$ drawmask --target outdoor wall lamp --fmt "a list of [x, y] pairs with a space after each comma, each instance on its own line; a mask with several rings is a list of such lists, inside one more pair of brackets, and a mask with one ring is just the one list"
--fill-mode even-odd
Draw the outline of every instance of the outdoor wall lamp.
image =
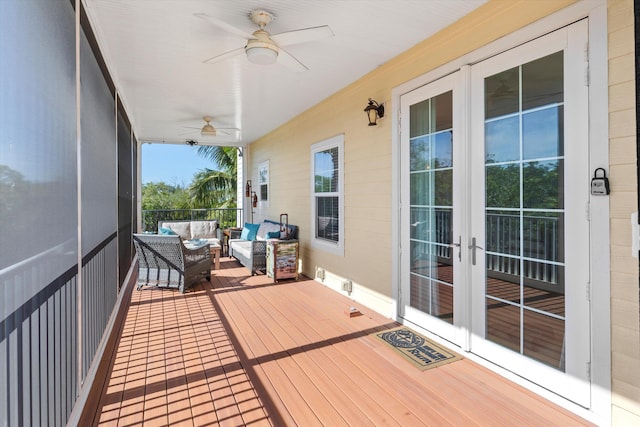
[[250, 197], [252, 192], [252, 184], [251, 180], [247, 180], [246, 186], [245, 189], [245, 197]]
[[384, 105], [378, 104], [376, 101], [369, 98], [367, 107], [364, 110], [368, 117], [369, 122], [368, 126], [377, 126], [377, 119], [384, 117]]

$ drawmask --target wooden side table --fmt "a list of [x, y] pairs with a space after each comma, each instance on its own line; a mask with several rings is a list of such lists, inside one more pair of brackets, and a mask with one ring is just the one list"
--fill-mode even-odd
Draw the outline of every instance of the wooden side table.
[[267, 252], [266, 256], [267, 268], [267, 276], [273, 278], [274, 283], [281, 279], [286, 279], [293, 278], [298, 281], [298, 272], [299, 242], [296, 240], [275, 240], [267, 240]]
[[214, 263], [214, 269], [219, 271], [220, 267], [221, 246], [217, 244], [210, 244], [210, 252], [212, 259]]
[[222, 252], [223, 256], [229, 256], [229, 241], [231, 234], [232, 231], [236, 232], [238, 231], [242, 232], [242, 228], [235, 227], [231, 227], [229, 228], [225, 228], [223, 231], [223, 241], [221, 242], [223, 246], [222, 248]]

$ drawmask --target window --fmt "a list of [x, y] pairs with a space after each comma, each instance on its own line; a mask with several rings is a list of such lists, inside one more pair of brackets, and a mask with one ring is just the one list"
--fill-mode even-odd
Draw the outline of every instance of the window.
[[259, 164], [258, 171], [259, 169], [259, 181], [258, 183], [259, 187], [258, 196], [261, 204], [266, 204], [268, 207], [269, 195], [269, 162], [268, 160]]
[[311, 175], [312, 186], [311, 190], [312, 220], [312, 246], [340, 255], [344, 255], [344, 199], [343, 195], [344, 181], [343, 177], [344, 147], [344, 135], [339, 135], [313, 145], [311, 149]]

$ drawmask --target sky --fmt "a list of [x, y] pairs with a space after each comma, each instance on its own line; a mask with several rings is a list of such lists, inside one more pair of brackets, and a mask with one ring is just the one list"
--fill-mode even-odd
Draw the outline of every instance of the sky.
[[216, 169], [215, 165], [213, 162], [202, 157], [197, 154], [197, 147], [193, 147], [186, 145], [158, 144], [142, 144], [141, 171], [143, 184], [151, 182], [164, 182], [171, 185], [181, 185], [188, 186], [191, 182], [195, 173], [205, 168]]

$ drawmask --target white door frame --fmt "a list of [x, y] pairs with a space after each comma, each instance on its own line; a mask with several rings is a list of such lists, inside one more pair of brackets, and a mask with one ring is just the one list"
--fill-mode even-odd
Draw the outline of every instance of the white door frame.
[[[468, 69], [468, 65], [476, 63], [584, 18], [589, 18], [589, 57], [590, 67], [589, 108], [590, 170], [609, 166], [608, 98], [607, 25], [606, 0], [584, 0], [559, 11], [483, 47], [467, 54], [392, 89], [391, 105], [398, 106], [402, 95], [456, 71]], [[592, 385], [591, 389], [592, 405], [590, 409], [585, 409], [516, 375], [471, 354], [467, 356], [544, 397], [600, 425], [609, 425], [611, 421], [611, 355], [610, 336], [611, 314], [609, 305], [610, 295], [610, 245], [601, 242], [610, 242], [608, 197], [592, 197], [590, 205], [590, 231], [591, 239], [590, 254], [592, 311], [591, 316], [591, 371]], [[392, 290], [394, 298], [393, 312], [397, 321], [401, 304], [400, 285], [400, 220], [402, 207], [400, 180], [400, 119], [398, 107], [391, 110], [392, 122], [392, 223], [392, 248], [397, 248], [392, 258]]]
[[[452, 141], [453, 173], [452, 180], [453, 195], [452, 206], [453, 242], [466, 241], [466, 230], [462, 225], [461, 216], [466, 208], [466, 191], [468, 187], [461, 180], [465, 175], [467, 157], [462, 151], [466, 146], [466, 142], [458, 132], [465, 127], [465, 117], [461, 116], [459, 112], [466, 101], [460, 96], [465, 92], [461, 86], [463, 71], [458, 71], [403, 95], [402, 102], [411, 105], [447, 92], [452, 91], [453, 136]], [[460, 284], [466, 282], [466, 252], [462, 243], [461, 247], [452, 247], [453, 275], [454, 279], [453, 288], [453, 310], [454, 316], [452, 325], [409, 306], [408, 298], [404, 298], [402, 304], [398, 307], [400, 316], [407, 322], [412, 322], [423, 326], [428, 325], [430, 331], [442, 337], [463, 347], [467, 341], [467, 335], [461, 327], [467, 323], [464, 314], [467, 310], [463, 290]], [[403, 258], [403, 266], [400, 271], [405, 278], [401, 283], [406, 283], [405, 290], [409, 290], [409, 256]], [[401, 150], [403, 157], [408, 158], [410, 147], [408, 134], [406, 140], [401, 142]], [[401, 242], [410, 242], [410, 231], [405, 226], [402, 230]], [[408, 224], [410, 215], [409, 207], [401, 213], [403, 222]], [[405, 114], [402, 119], [404, 129], [408, 129], [410, 124], [409, 114]], [[405, 189], [409, 187], [409, 177], [408, 170], [404, 170], [403, 175]]]
[[[590, 346], [589, 303], [587, 296], [590, 270], [584, 267], [588, 254], [590, 240], [588, 219], [585, 210], [588, 205], [591, 173], [586, 168], [589, 162], [588, 153], [581, 146], [589, 146], [587, 114], [588, 110], [588, 90], [586, 80], [573, 78], [564, 78], [564, 184], [564, 231], [567, 244], [563, 262], [565, 266], [565, 337], [566, 373], [534, 362], [514, 351], [485, 339], [486, 312], [484, 306], [486, 273], [484, 250], [478, 250], [476, 267], [472, 267], [472, 285], [474, 308], [483, 307], [473, 312], [472, 331], [472, 352], [500, 361], [500, 365], [510, 370], [535, 378], [537, 383], [564, 396], [586, 407], [590, 407], [590, 389], [583, 384], [590, 380]], [[584, 51], [587, 45], [588, 20], [582, 20], [472, 66], [471, 106], [473, 111], [481, 111], [471, 117], [472, 133], [472, 179], [474, 183], [483, 183], [485, 173], [484, 96], [484, 78], [564, 49], [564, 73], [573, 76], [584, 76], [586, 69]], [[485, 195], [484, 184], [480, 184], [472, 193], [472, 234], [486, 250], [485, 221]]]

